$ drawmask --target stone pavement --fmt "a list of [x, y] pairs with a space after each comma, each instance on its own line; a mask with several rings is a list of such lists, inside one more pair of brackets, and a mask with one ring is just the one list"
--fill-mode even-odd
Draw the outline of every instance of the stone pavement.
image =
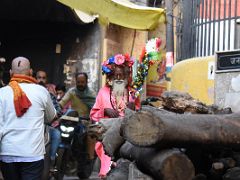
[[[93, 171], [92, 175], [87, 179], [83, 179], [86, 180], [100, 180], [100, 178], [98, 178], [98, 173], [95, 171]], [[79, 178], [75, 176], [64, 176], [64, 179], [62, 180], [79, 180]]]
[[[100, 177], [99, 179], [98, 175], [100, 164], [100, 160], [97, 158], [95, 161], [93, 169], [91, 176], [87, 179], [83, 179], [86, 180], [100, 180]], [[63, 180], [77, 180], [80, 179], [76, 176], [64, 176]]]

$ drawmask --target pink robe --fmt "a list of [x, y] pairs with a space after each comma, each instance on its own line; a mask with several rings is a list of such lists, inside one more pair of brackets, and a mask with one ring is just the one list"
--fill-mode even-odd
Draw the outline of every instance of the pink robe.
[[[90, 118], [94, 121], [98, 121], [103, 118], [110, 118], [106, 116], [104, 116], [104, 109], [107, 108], [111, 108], [112, 110], [112, 107], [110, 99], [110, 88], [106, 86], [104, 86], [104, 87], [100, 89], [96, 98], [96, 101], [90, 113]], [[111, 158], [105, 154], [102, 143], [101, 142], [97, 142], [95, 148], [95, 150], [97, 154], [101, 161], [101, 166], [100, 170], [99, 175], [106, 175], [110, 169], [111, 162]], [[134, 102], [134, 100], [130, 95], [129, 98], [129, 102]], [[124, 116], [124, 111], [120, 111], [122, 112], [119, 112], [120, 116]]]

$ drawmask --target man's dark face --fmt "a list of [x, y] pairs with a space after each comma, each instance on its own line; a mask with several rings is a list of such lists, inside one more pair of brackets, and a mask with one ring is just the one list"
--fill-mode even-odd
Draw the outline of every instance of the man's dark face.
[[113, 80], [125, 80], [125, 78], [126, 78], [124, 73], [124, 69], [119, 67], [116, 67], [113, 75]]
[[37, 74], [36, 78], [38, 83], [41, 85], [45, 86], [47, 82], [47, 77], [46, 72], [41, 71], [40, 70]]
[[79, 91], [84, 91], [86, 89], [87, 85], [87, 81], [86, 77], [82, 74], [78, 75], [78, 77], [76, 79], [76, 86]]

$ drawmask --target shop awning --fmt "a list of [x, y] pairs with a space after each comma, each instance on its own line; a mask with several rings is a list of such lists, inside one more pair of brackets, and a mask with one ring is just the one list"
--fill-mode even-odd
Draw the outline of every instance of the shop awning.
[[90, 23], [94, 21], [97, 17], [98, 16], [93, 16], [83, 12], [84, 11], [82, 11], [75, 9], [74, 10], [74, 11], [79, 18], [83, 23]]
[[165, 10], [160, 8], [155, 8], [136, 5], [126, 0], [57, 0], [60, 2], [76, 10], [79, 10], [90, 15], [98, 17], [100, 23], [105, 24], [113, 23], [122, 26], [129, 28], [141, 30], [151, 30], [157, 27], [158, 23], [164, 23], [166, 18], [165, 17]]

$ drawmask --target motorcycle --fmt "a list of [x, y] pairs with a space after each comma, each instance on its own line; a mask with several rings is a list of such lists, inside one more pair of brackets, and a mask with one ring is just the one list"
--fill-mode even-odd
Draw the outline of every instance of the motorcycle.
[[58, 127], [60, 132], [61, 138], [61, 142], [59, 145], [58, 150], [56, 155], [55, 166], [56, 171], [50, 173], [48, 179], [62, 180], [65, 175], [75, 176], [76, 175], [80, 178], [87, 178], [91, 175], [94, 163], [94, 159], [90, 159], [87, 147], [87, 139], [88, 137], [87, 132], [87, 128], [90, 122], [88, 118], [74, 117], [64, 115], [59, 119], [61, 119], [60, 123]]
[[70, 117], [66, 118], [63, 116], [60, 123], [59, 128], [61, 136], [61, 143], [59, 144], [58, 151], [56, 157], [56, 170], [54, 177], [58, 180], [62, 180], [65, 174], [69, 173], [68, 172], [73, 170], [76, 166], [76, 162], [73, 157], [73, 154], [72, 147], [76, 130], [77, 127], [78, 129], [79, 123], [79, 118]]
[[[92, 154], [92, 153], [89, 152], [89, 144], [88, 128], [90, 124], [91, 124], [89, 119], [85, 117], [81, 117], [78, 119], [80, 119], [79, 123], [75, 130], [74, 141], [73, 139], [72, 150], [74, 156], [77, 160], [77, 176], [81, 179], [87, 179], [91, 175], [93, 168], [94, 160], [95, 160]], [[94, 149], [93, 147], [93, 151], [94, 153]]]

